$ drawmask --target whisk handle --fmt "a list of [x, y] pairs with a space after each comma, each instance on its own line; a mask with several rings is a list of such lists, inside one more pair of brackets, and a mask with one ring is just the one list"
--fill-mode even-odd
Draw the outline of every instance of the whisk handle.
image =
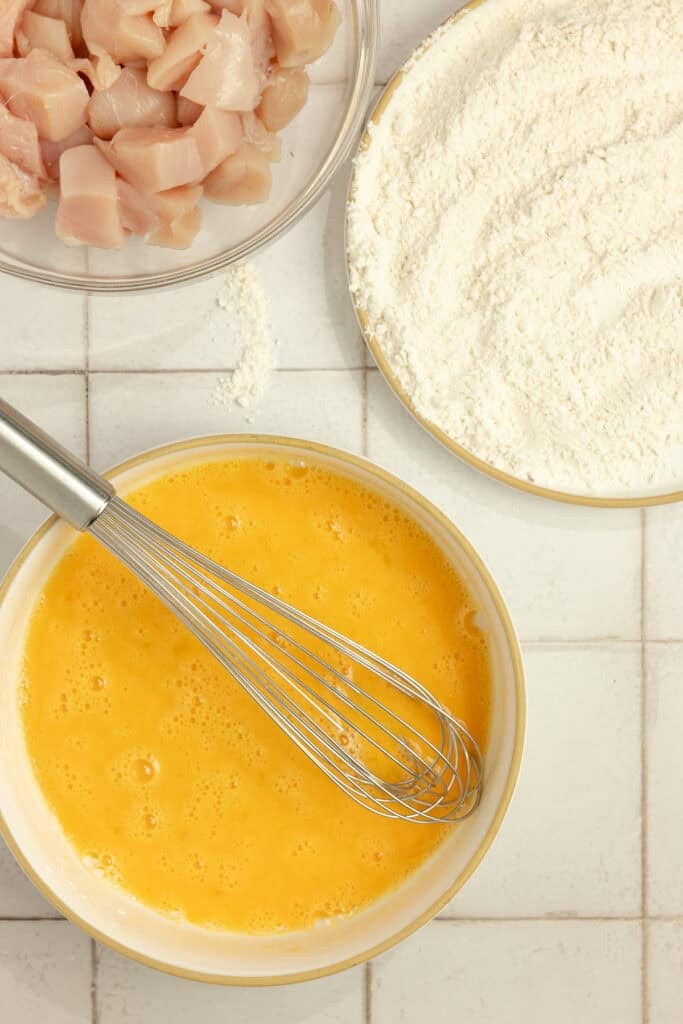
[[85, 530], [101, 513], [115, 493], [111, 484], [97, 474], [0, 397], [0, 469], [60, 516], [79, 530]]

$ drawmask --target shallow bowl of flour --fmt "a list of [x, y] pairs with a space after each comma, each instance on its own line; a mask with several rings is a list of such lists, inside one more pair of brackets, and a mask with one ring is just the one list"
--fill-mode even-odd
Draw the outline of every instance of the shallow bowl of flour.
[[683, 30], [674, 0], [474, 0], [451, 18], [422, 45], [389, 83], [371, 116], [356, 158], [347, 207], [347, 262], [351, 294], [369, 349], [394, 391], [424, 427], [462, 459], [501, 481], [558, 500], [597, 505], [647, 505], [683, 499], [683, 114]]

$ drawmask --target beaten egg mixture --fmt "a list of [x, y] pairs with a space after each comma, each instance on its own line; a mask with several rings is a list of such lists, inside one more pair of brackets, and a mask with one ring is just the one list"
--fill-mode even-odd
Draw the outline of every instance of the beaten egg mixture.
[[[426, 826], [384, 819], [356, 805], [312, 764], [156, 598], [92, 538], [81, 535], [57, 563], [35, 604], [27, 634], [20, 698], [27, 747], [42, 793], [83, 861], [148, 906], [199, 925], [250, 933], [301, 930], [336, 916], [352, 914], [387, 893], [421, 865], [443, 839], [449, 826]], [[206, 555], [372, 649], [419, 679], [440, 701], [465, 722], [485, 750], [491, 704], [488, 652], [468, 591], [430, 537], [402, 511], [371, 490], [326, 468], [250, 457], [192, 464], [162, 476], [126, 496], [132, 505]]]

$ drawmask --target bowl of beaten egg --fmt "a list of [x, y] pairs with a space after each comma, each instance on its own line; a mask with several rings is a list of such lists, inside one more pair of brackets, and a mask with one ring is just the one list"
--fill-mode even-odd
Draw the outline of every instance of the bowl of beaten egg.
[[369, 462], [313, 443], [257, 436], [219, 436], [175, 444], [138, 456], [111, 473], [120, 493], [156, 521], [220, 562], [394, 661], [425, 684], [473, 732], [485, 755], [485, 783], [480, 806], [458, 825], [427, 825], [387, 820], [353, 803], [306, 758], [152, 595], [91, 539], [52, 519], [30, 541], [10, 571], [0, 594], [0, 823], [4, 837], [27, 874], [54, 905], [101, 941], [137, 960], [185, 977], [236, 984], [272, 984], [316, 977], [361, 962], [397, 942], [442, 909], [481, 861], [504, 816], [516, 780], [524, 731], [524, 686], [519, 648], [504, 604], [484, 565], [458, 530], [420, 495]]

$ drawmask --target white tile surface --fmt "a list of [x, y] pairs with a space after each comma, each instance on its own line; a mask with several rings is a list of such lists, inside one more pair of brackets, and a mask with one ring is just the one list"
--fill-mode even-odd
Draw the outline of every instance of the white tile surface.
[[648, 808], [648, 909], [650, 913], [683, 915], [683, 833], [681, 807], [681, 781], [683, 777], [683, 745], [680, 740], [683, 720], [683, 644], [663, 645], [650, 645], [647, 654], [647, 694]]
[[641, 663], [639, 646], [583, 647], [575, 645], [524, 650], [527, 679], [528, 714], [524, 757], [516, 792], [498, 838], [485, 861], [443, 914], [460, 917], [541, 917], [549, 915], [636, 916], [641, 912], [641, 802], [640, 769]]
[[[0, 374], [0, 394], [82, 457], [85, 455], [85, 389], [83, 376], [70, 375], [44, 375]], [[35, 529], [49, 515], [43, 506], [4, 476], [0, 476], [0, 572], [5, 570]]]
[[232, 315], [219, 309], [216, 302], [221, 288], [221, 277], [211, 279], [162, 293], [144, 293], [128, 296], [122, 301], [119, 296], [92, 296], [89, 301], [90, 366], [95, 370], [107, 370], [230, 368], [236, 363], [238, 331]]
[[85, 348], [84, 325], [84, 297], [78, 294], [59, 292], [7, 277], [0, 277], [0, 370], [66, 370], [83, 368]]
[[648, 638], [660, 640], [673, 639], [683, 640], [683, 541], [683, 508], [679, 504], [646, 511], [646, 607]]
[[64, 921], [40, 922], [0, 922], [0, 1019], [6, 1024], [80, 1024], [90, 1020], [90, 942], [84, 934]]
[[309, 213], [279, 244], [268, 249], [254, 261], [259, 268], [263, 281], [267, 283], [274, 334], [278, 342], [278, 366], [285, 367], [356, 367], [364, 365], [365, 347], [360, 336], [348, 291], [344, 261], [339, 257], [343, 252], [344, 217], [347, 174], [341, 173], [333, 187]]
[[424, 0], [419, 4], [400, 1], [382, 5], [381, 18], [381, 36], [378, 61], [375, 78], [377, 82], [385, 83], [399, 66], [421, 42], [431, 32], [455, 11], [463, 6], [464, 0]]
[[214, 374], [147, 374], [143, 375], [99, 374], [91, 380], [91, 452], [94, 465], [103, 468], [142, 449], [183, 437], [218, 432], [261, 432], [315, 438], [333, 445], [358, 450], [361, 442], [362, 410], [362, 372], [285, 372], [274, 374], [271, 388], [248, 422], [243, 411], [215, 404], [213, 397], [218, 377]]
[[[89, 366], [91, 456], [98, 468], [170, 439], [208, 432], [272, 432], [311, 437], [368, 454], [425, 492], [465, 530], [498, 577], [526, 648], [529, 694], [528, 739], [518, 791], [494, 848], [447, 913], [459, 919], [436, 922], [372, 965], [371, 1024], [437, 1024], [462, 1019], [478, 1024], [680, 1024], [683, 969], [683, 823], [681, 806], [683, 687], [683, 511], [677, 507], [637, 512], [598, 512], [543, 502], [496, 485], [460, 464], [412, 422], [374, 371], [368, 375], [367, 404], [361, 367], [366, 359], [346, 291], [343, 240], [344, 174], [293, 231], [255, 259], [266, 288], [281, 370], [252, 416], [212, 403], [217, 370], [234, 366], [238, 335], [233, 318], [214, 309], [219, 281], [159, 294], [90, 299], [0, 278], [0, 391], [81, 454], [86, 453], [85, 377], [70, 372]], [[173, 980], [101, 950], [96, 982], [96, 1015], [90, 1012], [90, 942], [64, 921], [9, 921], [57, 913], [33, 890], [0, 842], [0, 1024], [218, 1024], [366, 1024], [364, 969], [312, 984], [269, 990], [229, 990]], [[458, 6], [461, 0], [381, 1], [381, 37], [377, 81], [383, 83], [420, 40]], [[37, 503], [0, 478], [0, 570], [5, 568], [44, 514]], [[647, 821], [640, 822], [641, 711], [640, 630], [651, 641], [677, 639], [678, 645], [650, 644], [646, 685]], [[648, 913], [677, 920], [649, 920], [646, 931], [647, 1016], [641, 1014], [641, 836], [644, 828]], [[337, 81], [339, 64], [335, 57], [315, 71], [319, 81]], [[320, 88], [312, 95], [311, 122], [329, 105]], [[641, 609], [641, 548], [645, 520], [645, 607]], [[307, 133], [311, 154], [322, 144], [318, 133]]]
[[485, 1024], [617, 1024], [635, 1024], [641, 1020], [640, 972], [641, 937], [638, 923], [550, 922], [475, 923], [435, 922], [373, 965], [373, 1024], [452, 1024], [454, 1020]]
[[363, 968], [357, 969], [304, 985], [257, 989], [231, 988], [185, 981], [142, 967], [107, 950], [100, 949], [97, 973], [99, 1024], [120, 1024], [124, 1021], [133, 1024], [184, 1024], [191, 1019], [203, 1024], [295, 1024], [360, 1024], [363, 1020]]
[[648, 994], [649, 1024], [680, 1024], [683, 1014], [683, 921], [665, 922], [656, 921], [650, 923], [648, 931], [648, 941], [650, 956], [648, 975]]
[[0, 921], [4, 918], [13, 918], [42, 917], [57, 918], [61, 917], [58, 911], [44, 899], [21, 870], [1, 837], [0, 840]]
[[496, 483], [459, 462], [412, 419], [395, 397], [377, 371], [371, 371], [368, 388], [368, 455], [412, 484], [443, 509], [477, 547], [502, 588], [522, 640], [640, 638], [640, 513], [636, 511], [611, 511], [565, 506], [518, 492]]

